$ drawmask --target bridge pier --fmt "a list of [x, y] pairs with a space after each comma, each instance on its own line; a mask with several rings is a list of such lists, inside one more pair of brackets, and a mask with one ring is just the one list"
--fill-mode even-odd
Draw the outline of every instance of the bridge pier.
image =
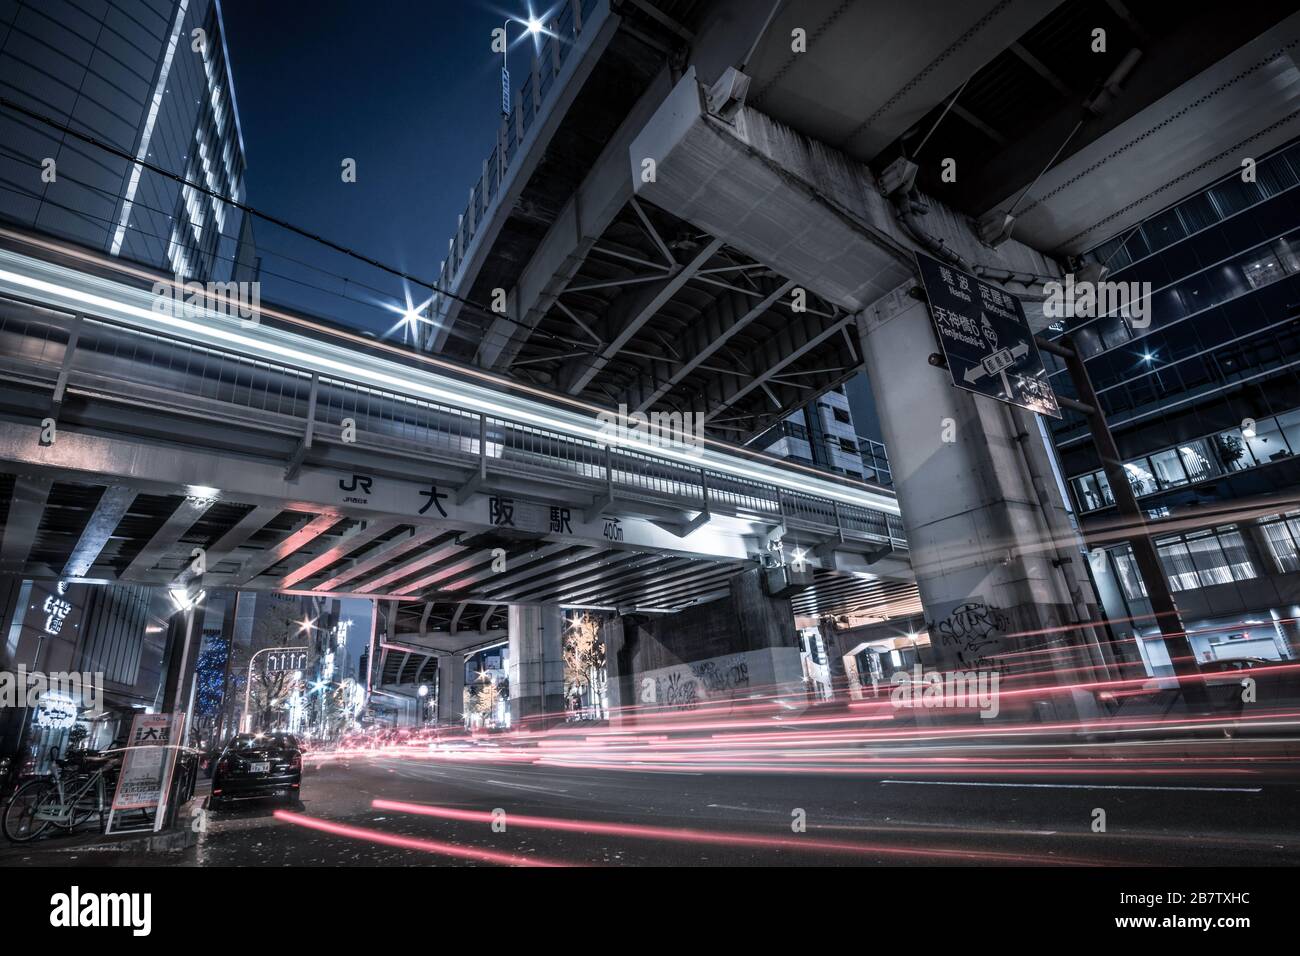
[[944, 669], [995, 667], [1006, 673], [1102, 665], [1083, 606], [1092, 590], [1073, 578], [1085, 572], [1051, 476], [1032, 415], [953, 387], [945, 370], [925, 364], [936, 345], [926, 305], [899, 290], [859, 315], [859, 327], [868, 376], [879, 407], [912, 560], [930, 634], [929, 664]]
[[761, 699], [769, 702], [775, 697], [804, 701], [803, 673], [790, 600], [765, 594], [760, 570], [755, 567], [732, 578], [729, 596], [669, 615], [626, 614], [606, 629], [606, 655], [612, 723], [653, 719], [654, 713], [689, 711], [706, 702], [728, 700], [736, 704]]
[[[932, 665], [943, 668], [1000, 666], [1039, 670], [1105, 666], [1090, 630], [1079, 623], [1097, 619], [1095, 597], [1083, 571], [1077, 535], [1068, 524], [1049, 459], [1031, 415], [954, 387], [947, 372], [927, 364], [937, 345], [926, 305], [905, 294], [915, 278], [916, 229], [903, 228], [868, 166], [773, 119], [738, 99], [729, 118], [717, 115], [689, 70], [634, 142], [629, 154], [636, 192], [858, 317], [861, 351], [879, 411], [921, 599], [932, 635]], [[964, 218], [927, 197], [929, 241], [968, 262], [1022, 276], [1057, 275], [1059, 267], [1043, 254], [1012, 239], [993, 249], [981, 244]], [[642, 156], [657, 160], [657, 177], [643, 179], [637, 175]], [[842, 660], [832, 660], [840, 680]]]
[[465, 664], [463, 655], [457, 653], [438, 656], [436, 669], [437, 689], [437, 707], [436, 722], [439, 727], [463, 726], [464, 720], [463, 712], [464, 708]]
[[565, 711], [563, 645], [564, 613], [558, 605], [510, 605], [508, 613], [510, 708], [511, 726], [541, 729], [563, 720]]

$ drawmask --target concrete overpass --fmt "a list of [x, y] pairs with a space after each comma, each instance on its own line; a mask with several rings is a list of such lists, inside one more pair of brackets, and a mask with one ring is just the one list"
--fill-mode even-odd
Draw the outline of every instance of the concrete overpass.
[[[743, 440], [858, 371], [864, 363], [851, 316], [907, 278], [916, 241], [891, 213], [876, 179], [899, 156], [917, 161], [916, 181], [932, 211], [915, 221], [1023, 294], [1059, 268], [1040, 257], [1073, 254], [1213, 179], [1237, 154], [1264, 152], [1297, 134], [1296, 19], [1285, 2], [1262, 2], [1238, 11], [1209, 1], [1182, 4], [1176, 17], [1111, 0], [994, 0], [906, 5], [874, 0], [762, 4], [733, 2], [614, 3], [563, 4], [516, 113], [503, 130], [442, 263], [441, 278], [455, 292], [486, 303], [496, 288], [506, 291], [507, 313], [488, 319], [447, 297], [435, 302], [427, 342], [433, 350], [601, 404], [702, 409], [713, 433]], [[758, 151], [754, 178], [710, 146], [692, 156], [698, 165], [660, 171], [659, 184], [638, 184], [641, 165], [684, 95], [679, 79], [691, 69], [715, 130], [725, 136], [734, 106], [762, 133], [736, 128], [737, 148]], [[1051, 166], [1018, 205], [1011, 235], [1026, 246], [990, 257], [969, 246], [975, 220], [1016, 206], [1020, 193]], [[727, 222], [727, 201], [744, 192], [761, 211], [749, 224], [772, 235], [744, 235]], [[838, 223], [798, 216], [806, 197], [829, 194]], [[744, 93], [707, 92], [731, 66], [743, 68]], [[843, 246], [856, 218], [875, 247], [856, 258]], [[673, 191], [686, 189], [718, 201], [714, 217]], [[1103, 86], [1135, 50], [1141, 55], [1113, 91]], [[791, 311], [796, 287], [811, 297], [804, 312]], [[955, 181], [943, 181], [941, 160], [956, 160]], [[791, 184], [794, 206], [775, 205]], [[798, 30], [807, 42], [803, 53], [791, 48]], [[1096, 30], [1105, 31], [1104, 50], [1094, 51]]]
[[[137, 584], [170, 589], [182, 606], [207, 589], [233, 589], [373, 599], [382, 607], [373, 674], [378, 686], [416, 686], [437, 671], [435, 661], [505, 637], [515, 644], [530, 626], [558, 642], [560, 608], [584, 608], [609, 614], [661, 615], [735, 596], [738, 578], [753, 582], [759, 566], [796, 564], [801, 615], [890, 615], [914, 613], [917, 603], [897, 506], [887, 489], [829, 479], [720, 443], [665, 442], [634, 430], [614, 432], [582, 403], [558, 404], [493, 375], [470, 374], [445, 360], [328, 329], [313, 320], [264, 305], [257, 323], [205, 306], [178, 312], [154, 284], [170, 281], [117, 260], [6, 230], [0, 261], [0, 572], [26, 579]], [[793, 630], [796, 612], [786, 600], [775, 636]], [[552, 707], [556, 694], [542, 687], [531, 711]]]
[[1096, 642], [1097, 605], [1051, 459], [1032, 415], [959, 392], [925, 360], [936, 348], [927, 308], [914, 297], [916, 250], [936, 255], [1019, 296], [1033, 321], [1044, 283], [1073, 268], [1071, 256], [1300, 133], [1296, 62], [1300, 17], [1285, 3], [1265, 2], [1240, 10], [1202, 1], [1180, 5], [1176, 17], [1116, 0], [944, 2], [908, 5], [872, 0], [761, 4], [717, 2], [583, 4], [595, 12], [547, 49], [569, 49], [567, 60], [542, 57], [537, 70], [552, 81], [513, 150], [495, 153], [499, 177], [476, 188], [442, 268], [445, 283], [479, 302], [504, 291], [507, 311], [488, 319], [444, 298], [431, 315], [428, 347], [594, 403], [699, 411], [713, 434], [745, 439], [864, 368], [879, 406], [921, 596], [932, 633], [968, 604], [1001, 621], [998, 642], [1009, 651], [1075, 643], [1095, 667], [1107, 666]]

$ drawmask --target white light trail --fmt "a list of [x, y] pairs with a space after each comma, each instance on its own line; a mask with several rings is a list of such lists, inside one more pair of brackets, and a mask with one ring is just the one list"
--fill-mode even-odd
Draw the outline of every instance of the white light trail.
[[224, 349], [397, 392], [555, 432], [564, 436], [623, 447], [670, 461], [796, 492], [898, 515], [900, 509], [892, 496], [847, 486], [779, 468], [709, 448], [686, 450], [639, 439], [631, 431], [612, 436], [598, 419], [427, 370], [420, 369], [299, 334], [262, 325], [249, 327], [214, 310], [197, 307], [194, 319], [155, 311], [152, 292], [0, 249], [0, 292], [60, 310], [88, 311], [150, 333], [180, 337], [188, 342]]

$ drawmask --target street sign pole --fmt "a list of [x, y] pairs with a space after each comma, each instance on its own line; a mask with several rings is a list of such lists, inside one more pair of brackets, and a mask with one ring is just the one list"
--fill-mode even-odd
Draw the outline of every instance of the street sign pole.
[[1149, 532], [1145, 516], [1134, 494], [1112, 433], [1102, 411], [1085, 365], [1072, 340], [1066, 337], [1058, 342], [1037, 338], [1038, 347], [1063, 359], [1080, 401], [1060, 403], [1083, 413], [1095, 448], [1101, 460], [1118, 512], [1128, 530], [1128, 540], [1144, 582], [1150, 604], [1185, 700], [1192, 706], [1203, 709], [1208, 707], [1209, 700], [1193, 651], [1167, 583], [1157, 551]]

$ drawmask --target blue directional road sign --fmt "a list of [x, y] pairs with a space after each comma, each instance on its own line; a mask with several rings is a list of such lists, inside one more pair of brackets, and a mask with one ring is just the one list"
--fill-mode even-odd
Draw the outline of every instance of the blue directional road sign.
[[1056, 396], [1047, 380], [1046, 371], [1018, 297], [930, 256], [917, 253], [918, 266], [938, 336], [954, 385], [1037, 413], [1061, 419]]

